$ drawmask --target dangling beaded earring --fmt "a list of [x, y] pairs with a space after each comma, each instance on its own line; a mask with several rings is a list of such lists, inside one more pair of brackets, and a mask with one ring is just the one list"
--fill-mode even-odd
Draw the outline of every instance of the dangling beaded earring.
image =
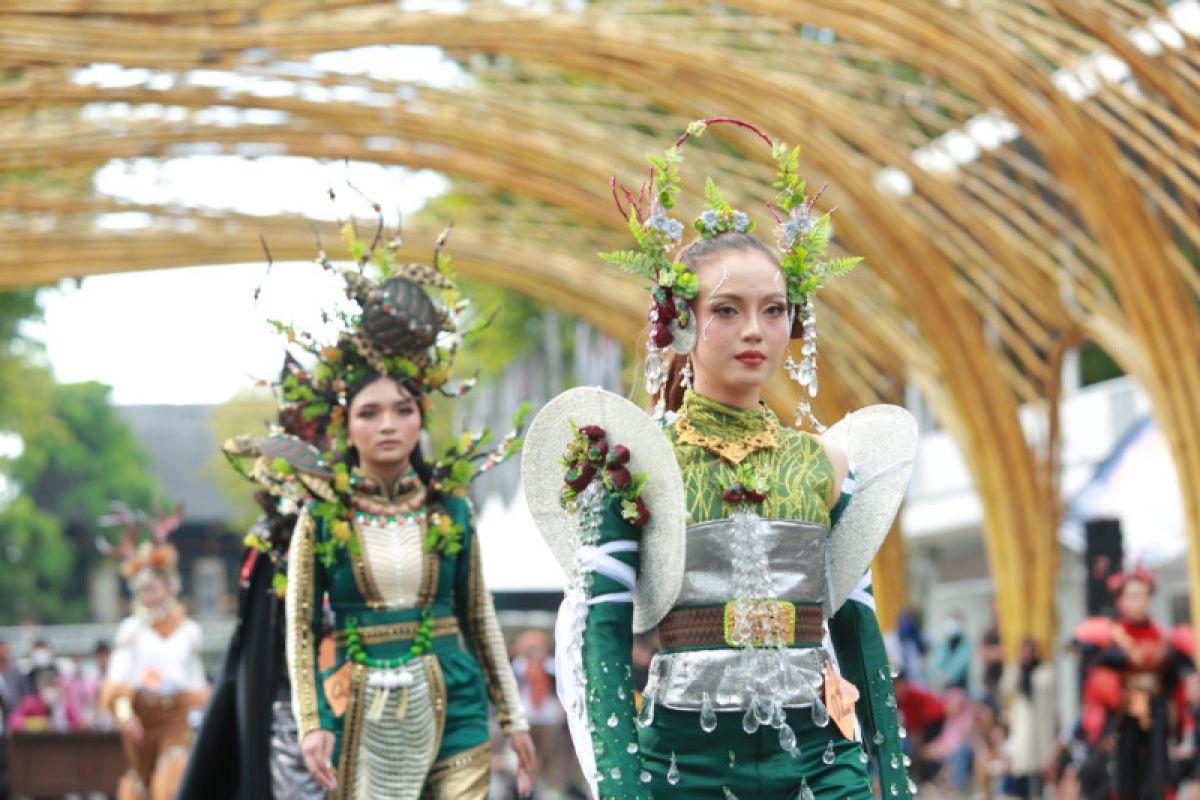
[[690, 388], [692, 385], [694, 376], [690, 357], [689, 355], [680, 373], [680, 385], [684, 388]]
[[817, 396], [819, 389], [819, 381], [817, 373], [817, 341], [815, 310], [810, 296], [805, 296], [804, 302], [793, 309], [793, 319], [791, 337], [801, 339], [801, 360], [798, 364], [789, 353], [785, 362], [784, 367], [790, 378], [802, 388], [807, 390], [807, 398], [802, 397], [796, 408], [794, 426], [800, 428], [806, 419], [817, 434], [824, 433], [826, 427], [813, 415], [810, 401]]

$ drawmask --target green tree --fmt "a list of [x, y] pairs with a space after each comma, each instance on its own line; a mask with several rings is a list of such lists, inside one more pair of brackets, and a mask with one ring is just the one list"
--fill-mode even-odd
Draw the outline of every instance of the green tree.
[[[277, 412], [275, 399], [270, 392], [264, 389], [248, 389], [238, 393], [226, 402], [214, 408], [210, 421], [219, 443], [238, 434], [265, 435], [269, 424], [275, 420]], [[216, 452], [206, 469], [207, 474], [219, 488], [229, 503], [230, 511], [229, 528], [236, 532], [243, 532], [262, 514], [253, 497], [258, 488], [233, 469], [222, 452]]]
[[[93, 559], [96, 521], [117, 500], [136, 508], [148, 508], [157, 494], [157, 483], [146, 468], [146, 460], [129, 428], [117, 416], [111, 404], [109, 387], [98, 383], [50, 384], [46, 392], [48, 402], [37, 415], [23, 417], [13, 429], [24, 445], [18, 456], [0, 460], [0, 468], [8, 481], [9, 503], [0, 510], [0, 556], [7, 569], [0, 569], [0, 595], [9, 600], [0, 607], [0, 622], [9, 624], [33, 617], [46, 622], [72, 622], [86, 619], [86, 588], [74, 580], [77, 564]], [[28, 373], [32, 381], [39, 374], [33, 369]], [[41, 372], [41, 379], [50, 381], [49, 373]]]

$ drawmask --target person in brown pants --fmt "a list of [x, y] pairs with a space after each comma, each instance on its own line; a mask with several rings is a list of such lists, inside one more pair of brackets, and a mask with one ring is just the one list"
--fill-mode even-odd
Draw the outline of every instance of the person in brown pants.
[[[200, 656], [200, 629], [177, 600], [179, 585], [176, 550], [165, 538], [179, 523], [182, 512], [151, 520], [122, 509], [114, 518], [126, 526], [126, 539], [118, 553], [126, 557], [121, 568], [134, 596], [133, 613], [119, 625], [101, 694], [101, 703], [117, 720], [129, 768], [118, 785], [117, 800], [168, 800], [174, 796], [185, 767], [192, 733], [189, 716], [199, 714], [207, 701], [209, 690]], [[144, 523], [150, 527], [154, 539], [133, 550], [133, 540]]]

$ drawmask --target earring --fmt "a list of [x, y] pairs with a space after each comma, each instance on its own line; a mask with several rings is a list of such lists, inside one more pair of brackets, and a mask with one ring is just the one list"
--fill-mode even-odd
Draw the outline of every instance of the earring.
[[798, 364], [789, 353], [784, 365], [790, 379], [796, 382], [807, 396], [798, 403], [795, 413], [794, 427], [800, 428], [806, 418], [816, 433], [822, 433], [827, 429], [812, 413], [810, 399], [817, 396], [819, 389], [819, 381], [817, 373], [817, 341], [815, 310], [811, 299], [806, 299], [797, 309], [801, 331], [801, 360]]
[[692, 386], [694, 374], [693, 373], [691, 360], [689, 355], [680, 373], [680, 385], [684, 388], [688, 388]]

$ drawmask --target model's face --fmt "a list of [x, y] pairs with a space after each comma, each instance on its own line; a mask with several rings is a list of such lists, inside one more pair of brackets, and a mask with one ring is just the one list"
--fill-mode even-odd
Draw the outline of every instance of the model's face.
[[386, 476], [408, 467], [411, 455], [419, 441], [421, 429], [421, 415], [415, 399], [395, 381], [389, 378], [380, 378], [363, 388], [351, 402], [349, 410], [348, 435], [350, 443], [357, 449], [360, 466], [369, 473], [379, 476]]
[[1128, 579], [1115, 603], [1117, 609], [1123, 618], [1136, 622], [1141, 622], [1148, 619], [1152, 594], [1149, 586], [1142, 581], [1134, 579]]
[[699, 281], [699, 291], [693, 303], [698, 333], [697, 342], [692, 355], [695, 390], [714, 400], [747, 409], [758, 403], [762, 387], [779, 368], [785, 356], [790, 330], [783, 274], [770, 257], [758, 251], [730, 251], [714, 254], [694, 267]]
[[163, 579], [155, 575], [140, 577], [135, 588], [137, 603], [148, 609], [156, 609], [162, 606], [168, 596], [167, 587]]

